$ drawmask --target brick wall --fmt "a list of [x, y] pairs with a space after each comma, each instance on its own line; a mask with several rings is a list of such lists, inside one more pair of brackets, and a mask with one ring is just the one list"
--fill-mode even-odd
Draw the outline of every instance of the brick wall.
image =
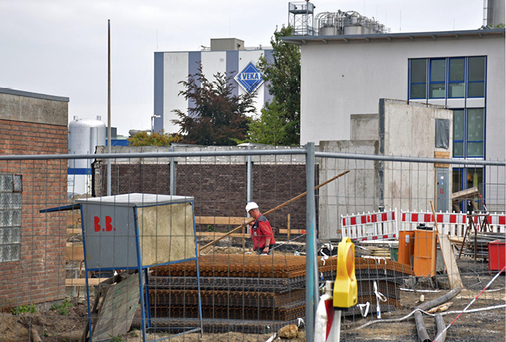
[[[195, 197], [195, 215], [200, 216], [245, 216], [247, 168], [245, 164], [178, 164], [176, 168], [176, 194]], [[275, 164], [267, 165], [253, 165], [253, 200], [259, 204], [260, 210], [264, 212], [277, 206], [306, 191], [305, 165], [297, 164]], [[111, 195], [136, 192], [145, 193], [170, 194], [170, 166], [166, 164], [111, 164]], [[290, 213], [291, 227], [305, 229], [306, 207], [306, 199], [304, 197], [276, 211], [268, 216], [269, 221], [276, 230], [287, 226], [287, 215]], [[106, 196], [106, 162], [98, 164], [95, 174], [95, 196]], [[197, 227], [204, 231], [207, 227]], [[218, 230], [226, 228], [231, 227], [218, 227]]]
[[[66, 220], [64, 215], [56, 213], [50, 214], [38, 213], [42, 209], [59, 206], [67, 204], [67, 160], [17, 160], [13, 161], [0, 161], [0, 173], [22, 174], [21, 252], [19, 261], [0, 262], [0, 307], [11, 307], [23, 304], [38, 303], [62, 299], [65, 293]], [[68, 150], [68, 131], [66, 125], [37, 123], [7, 120], [0, 120], [0, 155], [44, 154], [65, 154]]]

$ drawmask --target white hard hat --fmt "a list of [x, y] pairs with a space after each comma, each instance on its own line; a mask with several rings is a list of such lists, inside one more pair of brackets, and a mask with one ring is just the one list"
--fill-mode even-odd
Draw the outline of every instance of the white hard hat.
[[246, 208], [246, 212], [249, 212], [250, 210], [257, 209], [259, 208], [256, 202], [249, 202], [248, 204], [247, 202]]

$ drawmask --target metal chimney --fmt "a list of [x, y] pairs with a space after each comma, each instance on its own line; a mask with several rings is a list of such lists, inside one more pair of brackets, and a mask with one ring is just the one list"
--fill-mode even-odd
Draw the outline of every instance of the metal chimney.
[[484, 0], [484, 18], [484, 25], [491, 28], [496, 28], [499, 24], [505, 25], [505, 0]]

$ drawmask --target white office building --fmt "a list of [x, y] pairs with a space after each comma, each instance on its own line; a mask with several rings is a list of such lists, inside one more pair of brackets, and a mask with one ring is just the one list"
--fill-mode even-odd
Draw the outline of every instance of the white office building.
[[[478, 28], [474, 30], [458, 31], [405, 33], [371, 32], [359, 23], [348, 21], [348, 25], [354, 25], [352, 31], [347, 30], [345, 20], [319, 20], [314, 34], [286, 37], [285, 42], [299, 45], [301, 49], [301, 143], [314, 142], [352, 140], [352, 115], [378, 114], [379, 99], [393, 99], [413, 103], [440, 105], [453, 110], [452, 131], [452, 143], [449, 157], [476, 160], [505, 160], [505, 28]], [[476, 186], [482, 191], [485, 183], [504, 185], [504, 169], [497, 173], [489, 174], [485, 180], [484, 168], [455, 166], [451, 170], [452, 192]], [[502, 1], [502, 16], [490, 16], [495, 20], [504, 23], [504, 1]], [[345, 23], [344, 29], [340, 27], [332, 28], [333, 23]], [[331, 13], [316, 18], [332, 18]], [[341, 12], [334, 17], [347, 17]], [[410, 151], [400, 151], [407, 157]]]

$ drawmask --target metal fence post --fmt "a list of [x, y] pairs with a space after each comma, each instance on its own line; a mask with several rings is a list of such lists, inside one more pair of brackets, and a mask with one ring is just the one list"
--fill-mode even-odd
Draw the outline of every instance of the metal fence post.
[[[252, 201], [252, 157], [253, 156], [249, 155], [247, 157], [247, 198], [246, 202], [248, 202]], [[250, 150], [251, 150], [251, 144], [248, 144], [247, 149]]]
[[306, 342], [313, 342], [314, 336], [314, 331], [315, 315], [318, 302], [318, 283], [317, 272], [316, 239], [315, 222], [316, 224], [315, 197], [314, 187], [315, 185], [315, 147], [313, 142], [306, 145], [306, 185], [307, 189], [306, 204], [306, 292], [306, 306], [305, 310], [306, 322]]
[[[170, 162], [170, 190], [170, 195], [176, 195], [176, 175], [175, 162], [175, 158], [172, 156], [171, 155]], [[170, 147], [171, 152], [174, 152], [174, 147], [172, 144]]]

